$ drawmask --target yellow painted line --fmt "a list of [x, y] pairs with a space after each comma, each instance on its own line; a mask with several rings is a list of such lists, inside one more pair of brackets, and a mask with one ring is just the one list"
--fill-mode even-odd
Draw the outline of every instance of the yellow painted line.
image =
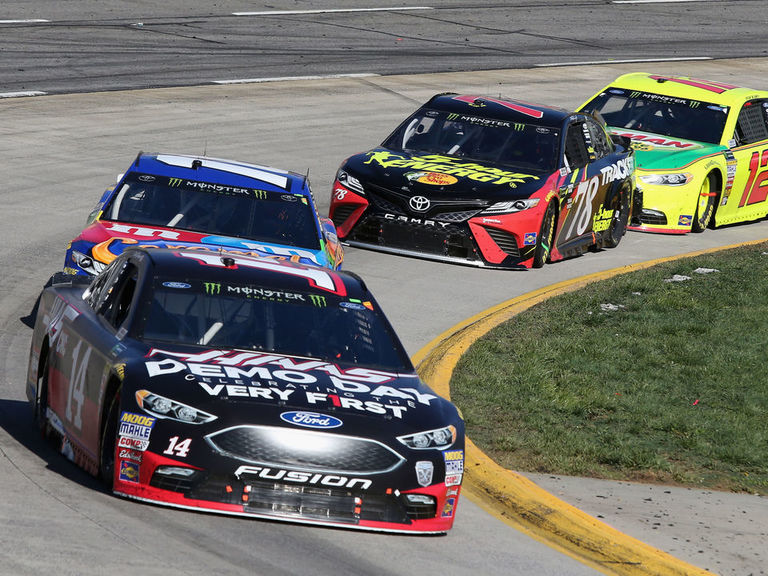
[[[467, 437], [465, 459], [465, 473], [463, 491], [482, 508], [508, 524], [536, 539], [606, 574], [634, 576], [643, 575], [674, 576], [712, 575], [712, 573], [689, 564], [613, 528], [554, 496], [523, 476], [497, 465]], [[458, 360], [474, 342], [495, 327], [528, 308], [551, 297], [576, 290], [594, 282], [666, 262], [768, 241], [764, 239], [663, 258], [613, 269], [558, 283], [509, 300], [469, 318], [444, 332], [416, 353], [412, 359], [422, 379], [441, 396], [450, 399], [450, 380]]]

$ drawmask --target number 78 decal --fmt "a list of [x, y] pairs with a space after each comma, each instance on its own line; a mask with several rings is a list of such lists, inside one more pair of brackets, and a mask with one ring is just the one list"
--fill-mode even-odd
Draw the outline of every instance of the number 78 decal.
[[576, 235], [580, 235], [584, 233], [592, 220], [592, 204], [596, 196], [599, 189], [599, 176], [595, 176], [588, 180], [579, 184], [574, 195], [573, 204], [571, 210], [573, 217], [567, 230], [564, 234], [565, 239], [571, 238], [575, 230]]

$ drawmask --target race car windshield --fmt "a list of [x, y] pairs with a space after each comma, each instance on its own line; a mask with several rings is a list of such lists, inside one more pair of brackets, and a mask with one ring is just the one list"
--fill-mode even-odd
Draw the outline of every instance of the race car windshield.
[[643, 131], [675, 138], [715, 144], [720, 144], [728, 112], [728, 107], [704, 102], [649, 93], [612, 88], [599, 95], [583, 107], [586, 112], [598, 111], [608, 126]]
[[184, 230], [301, 247], [320, 250], [319, 237], [314, 211], [304, 197], [291, 194], [152, 175], [130, 173], [104, 212], [104, 219], [142, 225], [167, 227]]
[[145, 318], [142, 331], [144, 340], [204, 346], [244, 349], [315, 358], [339, 364], [351, 364], [402, 372], [411, 370], [407, 355], [380, 313], [371, 302], [312, 292], [292, 292], [262, 286], [205, 282], [171, 279], [157, 279], [155, 283], [151, 302], [147, 303], [141, 316]]
[[559, 131], [554, 128], [477, 116], [451, 113], [426, 109], [421, 109], [402, 124], [382, 145], [391, 150], [411, 153], [448, 155], [488, 163], [513, 166], [530, 170], [553, 172], [556, 168], [559, 148]]

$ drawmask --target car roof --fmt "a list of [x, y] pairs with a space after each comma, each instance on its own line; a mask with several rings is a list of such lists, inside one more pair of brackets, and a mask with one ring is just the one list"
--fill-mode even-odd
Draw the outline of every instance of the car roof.
[[123, 254], [148, 258], [152, 265], [154, 275], [174, 279], [192, 279], [216, 283], [227, 282], [241, 284], [252, 284], [285, 290], [313, 291], [333, 293], [343, 297], [348, 296], [358, 297], [367, 299], [371, 297], [363, 280], [353, 273], [332, 271], [321, 267], [305, 265], [277, 259], [233, 254], [226, 251], [219, 253], [208, 250], [158, 248], [138, 246], [128, 250]]
[[768, 98], [768, 92], [734, 85], [726, 83], [693, 78], [686, 76], [669, 76], [646, 73], [629, 73], [619, 77], [608, 86], [696, 100], [722, 105], [732, 105], [756, 98]]
[[310, 194], [306, 176], [294, 172], [243, 162], [205, 156], [159, 153], [142, 153], [138, 155], [129, 170], [145, 173], [181, 177], [193, 180], [230, 184], [259, 189], [278, 191], [282, 190], [295, 194], [304, 194], [309, 198]]
[[518, 122], [548, 126], [558, 126], [575, 113], [563, 108], [521, 101], [504, 97], [493, 97], [468, 94], [444, 93], [433, 96], [424, 106], [430, 108], [452, 113], [506, 120], [513, 122]]

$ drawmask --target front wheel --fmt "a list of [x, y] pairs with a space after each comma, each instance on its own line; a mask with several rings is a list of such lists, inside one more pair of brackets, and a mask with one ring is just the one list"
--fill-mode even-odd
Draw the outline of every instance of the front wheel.
[[103, 425], [102, 430], [100, 448], [99, 475], [102, 481], [111, 489], [114, 483], [116, 443], [120, 409], [120, 389], [118, 389], [113, 396], [109, 403]]
[[622, 238], [626, 232], [627, 225], [629, 217], [630, 205], [630, 190], [624, 186], [620, 193], [618, 206], [614, 208], [614, 212], [608, 229], [605, 233], [603, 240], [603, 246], [607, 248], [614, 248], [618, 246]]
[[697, 201], [696, 212], [692, 224], [692, 232], [697, 233], [703, 232], [709, 225], [712, 219], [714, 212], [717, 193], [714, 189], [713, 182], [714, 178], [712, 174], [708, 174], [704, 180], [700, 189]]
[[555, 203], [550, 203], [547, 208], [543, 218], [541, 228], [537, 238], [532, 266], [534, 268], [540, 268], [548, 261], [554, 237], [555, 229]]

